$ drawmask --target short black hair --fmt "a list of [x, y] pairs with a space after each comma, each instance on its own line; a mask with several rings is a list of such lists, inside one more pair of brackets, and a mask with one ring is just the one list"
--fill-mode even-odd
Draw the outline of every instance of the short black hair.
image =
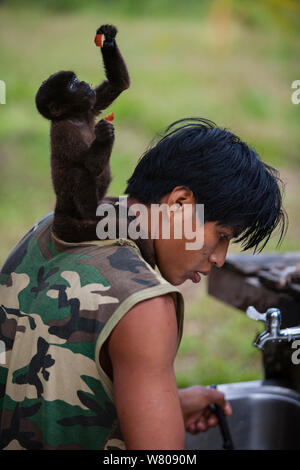
[[202, 118], [185, 118], [171, 124], [156, 144], [152, 144], [141, 157], [132, 175], [128, 180], [125, 193], [145, 204], [158, 203], [164, 195], [172, 191], [175, 186], [185, 186], [193, 192], [197, 204], [204, 204], [204, 221], [216, 221], [220, 224], [235, 227], [238, 238], [235, 243], [242, 242], [243, 251], [254, 247], [254, 252], [262, 251], [276, 227], [281, 227], [279, 244], [284, 237], [288, 222], [287, 214], [282, 206], [282, 195], [284, 186], [276, 169], [262, 162], [257, 152], [226, 128], [220, 128], [212, 121]]

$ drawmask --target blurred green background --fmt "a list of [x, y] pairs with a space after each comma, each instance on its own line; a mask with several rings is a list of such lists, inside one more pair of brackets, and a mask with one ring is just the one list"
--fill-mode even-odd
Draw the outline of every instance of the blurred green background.
[[[113, 179], [109, 193], [120, 196], [138, 159], [154, 136], [172, 122], [183, 117], [198, 116], [209, 118], [219, 125], [230, 129], [254, 147], [266, 162], [278, 168], [286, 185], [285, 204], [290, 220], [288, 233], [280, 248], [276, 248], [276, 237], [270, 241], [264, 252], [299, 250], [300, 226], [298, 222], [300, 161], [299, 144], [300, 105], [291, 104], [292, 82], [300, 78], [299, 60], [300, 10], [298, 1], [187, 0], [183, 2], [176, 0], [89, 0], [26, 0], [12, 0], [0, 2], [0, 79], [6, 83], [6, 104], [0, 104], [0, 265], [14, 245], [36, 220], [54, 208], [54, 201], [49, 168], [49, 123], [38, 114], [34, 101], [35, 94], [42, 81], [52, 73], [61, 69], [74, 70], [81, 79], [98, 84], [104, 77], [100, 55], [93, 42], [95, 31], [102, 23], [113, 23], [119, 28], [118, 42], [128, 65], [131, 77], [131, 88], [121, 95], [111, 108], [115, 114], [116, 140], [112, 159]], [[206, 295], [205, 279], [198, 287], [188, 281], [182, 286], [186, 307], [184, 335], [175, 365], [179, 385], [221, 383], [262, 378], [260, 353], [251, 345], [259, 327], [242, 313]], [[239, 246], [232, 245], [230, 252], [239, 252]]]

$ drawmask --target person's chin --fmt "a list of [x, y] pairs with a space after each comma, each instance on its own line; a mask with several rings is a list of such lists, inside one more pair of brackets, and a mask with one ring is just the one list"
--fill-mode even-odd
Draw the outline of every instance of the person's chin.
[[157, 263], [157, 266], [160, 273], [162, 277], [172, 285], [177, 286], [182, 284], [185, 282], [186, 278], [179, 274], [175, 274], [177, 273], [172, 268], [171, 272], [165, 271], [160, 267], [159, 263]]
[[179, 285], [183, 282], [182, 280], [177, 277], [179, 276], [174, 276], [174, 273], [171, 273], [170, 275], [167, 273], [165, 273], [160, 270], [160, 274], [161, 274], [163, 278], [171, 284], [175, 286]]
[[169, 283], [175, 286], [178, 286], [184, 283], [186, 279], [185, 277], [181, 276], [177, 275], [179, 276], [172, 276], [172, 278], [167, 279]]

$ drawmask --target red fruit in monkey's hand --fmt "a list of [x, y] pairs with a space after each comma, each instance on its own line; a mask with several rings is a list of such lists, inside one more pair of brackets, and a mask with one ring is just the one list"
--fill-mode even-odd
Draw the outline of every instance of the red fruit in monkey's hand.
[[112, 122], [114, 119], [114, 112], [111, 113], [103, 118], [104, 119], [109, 122]]
[[103, 39], [104, 34], [96, 34], [94, 41], [96, 46], [101, 47], [103, 46], [103, 41], [104, 37]]

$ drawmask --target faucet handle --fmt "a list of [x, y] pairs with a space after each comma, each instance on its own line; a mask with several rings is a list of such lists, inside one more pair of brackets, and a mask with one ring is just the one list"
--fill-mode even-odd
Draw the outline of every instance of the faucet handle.
[[254, 306], [249, 306], [246, 311], [247, 316], [251, 319], [258, 321], [262, 321], [266, 322], [267, 314], [267, 312], [263, 313], [258, 312], [255, 308]]

